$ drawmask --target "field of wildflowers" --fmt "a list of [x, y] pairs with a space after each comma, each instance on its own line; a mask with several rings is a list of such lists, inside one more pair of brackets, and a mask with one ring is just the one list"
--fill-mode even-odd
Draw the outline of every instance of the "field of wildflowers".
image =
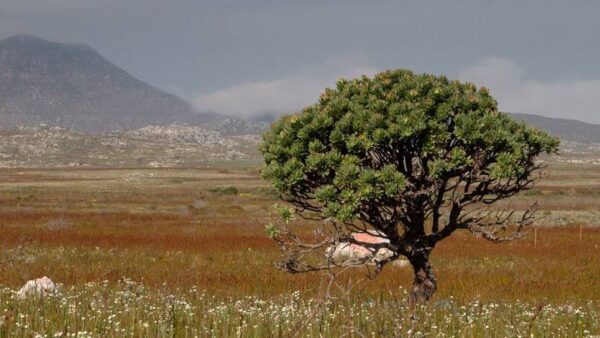
[[462, 304], [451, 299], [411, 308], [406, 305], [406, 291], [400, 288], [375, 299], [370, 298], [320, 302], [312, 298], [305, 298], [298, 292], [266, 299], [253, 296], [219, 298], [195, 287], [172, 294], [159, 289], [150, 289], [141, 284], [125, 279], [115, 285], [106, 282], [90, 283], [75, 287], [60, 286], [58, 293], [42, 298], [17, 299], [13, 290], [4, 288], [0, 290], [0, 300], [4, 308], [0, 326], [0, 337], [141, 337], [154, 336], [177, 337], [203, 337], [212, 336], [235, 337], [286, 337], [295, 335], [320, 337], [349, 336], [367, 337], [394, 336], [423, 337], [427, 336], [446, 337], [466, 336], [471, 337], [529, 337], [533, 336], [582, 337], [598, 333], [600, 329], [600, 312], [592, 303], [580, 305], [537, 305], [518, 301], [513, 303], [482, 303], [476, 300]]

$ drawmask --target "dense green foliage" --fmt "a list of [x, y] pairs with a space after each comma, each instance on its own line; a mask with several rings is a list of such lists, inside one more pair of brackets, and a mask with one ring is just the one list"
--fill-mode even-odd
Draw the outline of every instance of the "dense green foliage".
[[395, 204], [399, 196], [417, 192], [437, 186], [439, 182], [452, 177], [466, 178], [473, 169], [486, 173], [488, 180], [523, 179], [530, 175], [535, 157], [543, 152], [551, 153], [557, 151], [558, 141], [544, 132], [514, 121], [505, 114], [498, 112], [497, 104], [486, 88], [477, 88], [472, 84], [449, 80], [445, 77], [411, 73], [408, 69], [382, 72], [372, 79], [365, 77], [352, 80], [340, 80], [335, 89], [326, 89], [317, 103], [304, 109], [299, 114], [283, 117], [265, 135], [261, 149], [266, 163], [263, 174], [288, 201], [309, 209], [322, 210], [324, 216], [346, 221], [361, 217], [361, 213], [367, 213], [373, 202], [383, 205]]

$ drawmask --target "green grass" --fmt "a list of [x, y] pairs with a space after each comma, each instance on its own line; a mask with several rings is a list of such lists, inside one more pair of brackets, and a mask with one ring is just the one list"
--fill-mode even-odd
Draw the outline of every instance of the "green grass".
[[406, 304], [406, 290], [395, 288], [374, 298], [355, 298], [333, 301], [321, 301], [317, 298], [304, 298], [298, 291], [266, 299], [254, 296], [220, 298], [195, 287], [170, 293], [160, 289], [150, 289], [141, 284], [125, 279], [115, 285], [105, 282], [90, 283], [77, 287], [60, 287], [59, 292], [40, 298], [19, 299], [10, 289], [0, 289], [0, 315], [0, 337], [62, 337], [66, 336], [89, 337], [145, 337], [150, 336], [173, 337], [288, 337], [300, 332], [301, 336], [332, 337], [347, 335], [359, 337], [428, 336], [457, 337], [512, 337], [547, 336], [551, 331], [553, 336], [583, 337], [600, 333], [600, 314], [593, 304], [573, 305], [530, 304], [518, 301], [511, 303], [482, 303], [478, 301], [463, 303], [448, 299], [412, 308]]

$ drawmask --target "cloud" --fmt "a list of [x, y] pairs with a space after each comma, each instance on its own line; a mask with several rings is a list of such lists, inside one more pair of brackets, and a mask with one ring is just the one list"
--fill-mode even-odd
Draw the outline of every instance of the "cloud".
[[600, 96], [600, 79], [578, 80], [538, 81], [526, 79], [524, 70], [515, 62], [505, 59], [494, 57], [483, 58], [477, 65], [465, 69], [457, 76], [462, 80], [470, 81], [480, 86], [485, 86], [489, 88], [493, 96], [498, 100], [499, 108], [503, 111], [533, 114], [561, 118], [576, 119], [594, 123], [600, 123], [600, 112], [598, 108], [598, 96]]
[[[498, 101], [500, 110], [508, 112], [515, 112], [533, 114], [559, 118], [577, 119], [593, 123], [600, 123], [597, 98], [600, 94], [600, 79], [577, 80], [540, 81], [528, 79], [524, 70], [516, 63], [510, 60], [496, 57], [486, 57], [476, 64], [460, 71], [458, 75], [459, 79], [488, 87], [493, 95]], [[337, 79], [342, 77], [351, 78], [363, 75], [372, 76], [380, 70], [362, 58], [350, 58], [326, 61], [323, 65], [277, 79], [243, 83], [192, 98], [193, 105], [200, 111], [213, 112], [250, 119], [270, 114], [279, 115], [294, 112], [317, 101], [324, 88], [334, 86]]]
[[376, 67], [371, 66], [363, 58], [343, 58], [336, 60], [330, 60], [318, 67], [313, 68], [301, 73], [292, 74], [286, 77], [265, 81], [248, 82], [236, 85], [204, 95], [200, 95], [192, 99], [193, 104], [199, 111], [208, 111], [250, 119], [267, 114], [274, 114], [279, 115], [296, 111], [315, 102], [326, 87], [333, 87], [339, 78], [351, 78], [363, 75], [374, 75], [378, 71]]

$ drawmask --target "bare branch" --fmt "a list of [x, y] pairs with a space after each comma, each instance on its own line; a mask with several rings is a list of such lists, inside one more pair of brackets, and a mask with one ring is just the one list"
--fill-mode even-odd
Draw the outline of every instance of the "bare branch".
[[[475, 235], [496, 243], [510, 241], [516, 239], [521, 238], [524, 230], [533, 223], [540, 206], [536, 203], [523, 212], [523, 213], [518, 219], [514, 220], [515, 210], [507, 211], [489, 211], [478, 216], [471, 216], [468, 220], [468, 229]], [[510, 234], [506, 233], [512, 229]]]

